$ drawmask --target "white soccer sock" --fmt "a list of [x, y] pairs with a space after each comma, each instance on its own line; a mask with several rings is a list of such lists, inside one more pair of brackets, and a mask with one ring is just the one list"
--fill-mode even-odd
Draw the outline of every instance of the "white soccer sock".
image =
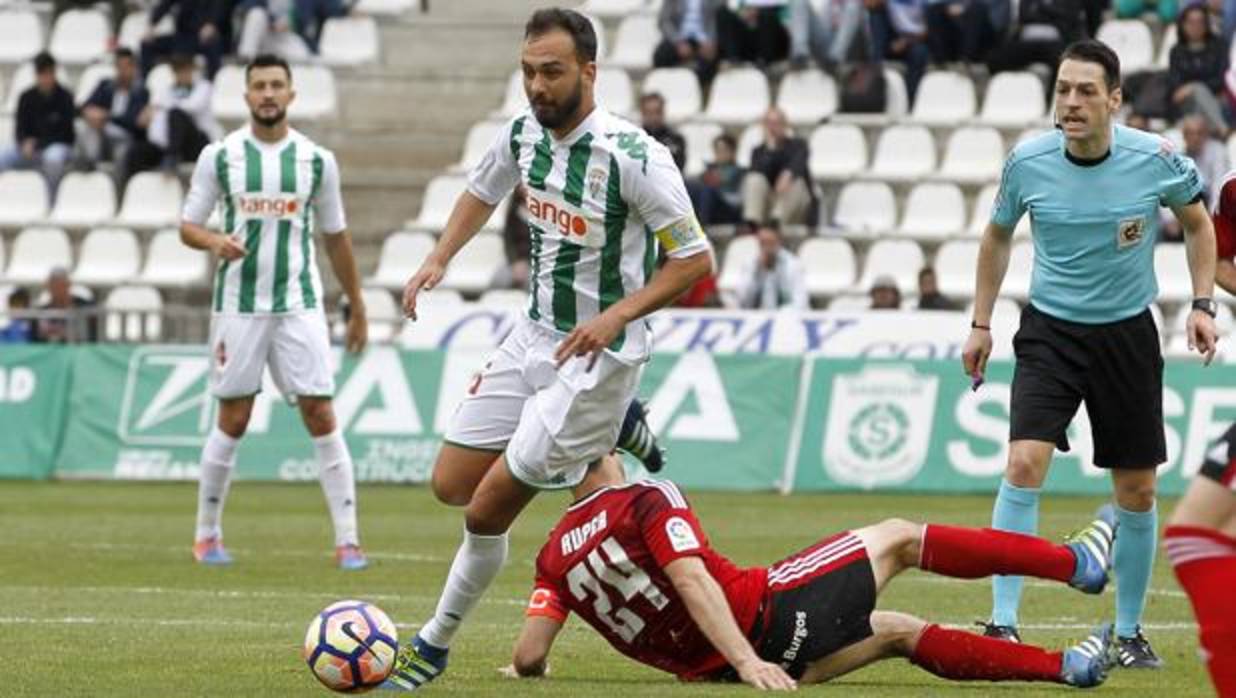
[[420, 637], [432, 646], [443, 648], [449, 647], [455, 633], [462, 622], [494, 580], [505, 562], [508, 550], [508, 534], [495, 536], [477, 535], [465, 530], [464, 539], [451, 566], [447, 580], [433, 617], [419, 632]]
[[359, 545], [358, 528], [356, 510], [356, 496], [353, 464], [341, 430], [337, 429], [330, 434], [313, 438], [320, 470], [320, 481], [329, 509], [335, 532], [335, 545]]
[[208, 436], [201, 453], [200, 466], [198, 507], [195, 540], [201, 540], [207, 538], [222, 538], [221, 517], [235, 463], [236, 451], [239, 440], [231, 437], [215, 426]]

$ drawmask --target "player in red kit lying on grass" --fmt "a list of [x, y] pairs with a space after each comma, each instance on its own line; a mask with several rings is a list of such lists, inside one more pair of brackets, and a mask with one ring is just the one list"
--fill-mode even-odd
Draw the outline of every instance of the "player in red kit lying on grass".
[[903, 657], [933, 674], [954, 680], [1041, 681], [1089, 687], [1103, 682], [1110, 651], [1109, 626], [1061, 653], [938, 626], [908, 614], [874, 610], [876, 597], [890, 579], [910, 567], [958, 578], [978, 578], [996, 574], [1023, 574], [1058, 581], [1095, 595], [1106, 585], [1113, 532], [1110, 522], [1096, 520], [1061, 545], [1023, 534], [892, 520], [826, 537], [814, 545], [768, 567], [740, 568], [713, 550], [689, 504], [672, 482], [648, 480], [625, 485], [620, 463], [610, 456], [593, 464], [584, 480], [572, 492], [577, 498], [550, 534], [536, 561], [536, 583], [508, 675], [530, 677], [545, 675], [549, 651], [569, 612], [575, 612], [624, 655], [687, 680], [742, 681], [762, 689], [792, 689], [799, 683], [819, 683], [884, 658]]

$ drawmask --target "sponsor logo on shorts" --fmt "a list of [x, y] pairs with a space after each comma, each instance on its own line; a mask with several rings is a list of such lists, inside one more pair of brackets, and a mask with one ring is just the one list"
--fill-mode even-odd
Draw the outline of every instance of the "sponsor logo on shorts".
[[691, 527], [683, 518], [675, 516], [668, 519], [665, 524], [665, 531], [674, 552], [683, 552], [700, 548], [698, 540]]
[[782, 667], [787, 668], [792, 664], [797, 657], [802, 647], [803, 643], [809, 635], [809, 631], [807, 627], [807, 613], [804, 611], [795, 611], [795, 624], [790, 644], [782, 655]]
[[607, 525], [607, 512], [603, 510], [590, 520], [582, 525], [572, 529], [561, 537], [561, 549], [564, 556], [580, 549], [585, 542], [605, 529]]

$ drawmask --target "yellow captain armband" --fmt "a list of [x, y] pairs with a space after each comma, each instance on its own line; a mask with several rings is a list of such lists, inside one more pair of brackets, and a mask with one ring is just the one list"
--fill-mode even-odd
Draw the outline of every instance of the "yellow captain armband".
[[705, 240], [705, 233], [694, 215], [690, 215], [654, 232], [662, 248], [668, 253], [672, 253], [680, 249], [694, 245]]

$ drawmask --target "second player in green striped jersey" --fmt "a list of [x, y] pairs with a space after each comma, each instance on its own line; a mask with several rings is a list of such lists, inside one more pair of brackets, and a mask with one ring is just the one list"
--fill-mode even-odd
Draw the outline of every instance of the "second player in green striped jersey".
[[[709, 249], [708, 242], [696, 220], [683, 180], [668, 150], [637, 126], [598, 107], [562, 139], [541, 125], [529, 109], [509, 122], [468, 177], [468, 191], [488, 204], [497, 204], [521, 182], [527, 187], [532, 269], [528, 316], [540, 324], [565, 334], [646, 284], [654, 269], [658, 243], [671, 258], [687, 257]], [[652, 337], [645, 319], [630, 322], [609, 348], [619, 359], [636, 362], [648, 357]]]
[[211, 307], [216, 314], [274, 314], [322, 308], [322, 290], [312, 239], [315, 228], [329, 235], [346, 229], [338, 168], [333, 154], [291, 128], [280, 142], [269, 143], [256, 138], [247, 124], [206, 147], [199, 156], [184, 210], [184, 219], [203, 226], [216, 206], [220, 205], [222, 233], [236, 236], [250, 252], [239, 261], [220, 260]]

